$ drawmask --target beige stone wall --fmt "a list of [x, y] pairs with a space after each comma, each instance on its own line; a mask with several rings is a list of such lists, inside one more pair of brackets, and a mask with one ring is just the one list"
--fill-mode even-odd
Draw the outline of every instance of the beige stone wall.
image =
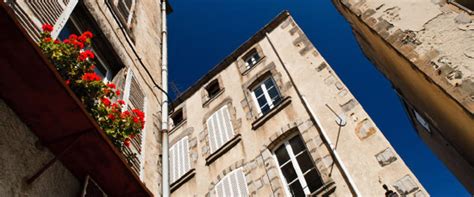
[[[407, 111], [421, 137], [465, 186], [470, 192], [474, 192], [472, 184], [474, 177], [474, 155], [471, 151], [474, 147], [474, 134], [472, 130], [474, 123], [472, 114], [474, 101], [471, 97], [474, 93], [473, 72], [474, 59], [471, 54], [474, 46], [473, 15], [446, 1], [438, 1], [422, 0], [414, 2], [374, 0], [356, 1], [335, 1], [336, 8], [351, 22], [356, 38], [365, 54], [391, 82], [407, 106]], [[413, 110], [417, 111], [427, 121], [432, 131], [429, 135], [414, 119]]]
[[[132, 23], [132, 34], [134, 41], [131, 46], [127, 43], [127, 39], [120, 30], [119, 24], [113, 18], [112, 13], [105, 3], [105, 1], [93, 0], [88, 0], [84, 2], [90, 12], [113, 47], [113, 49], [119, 56], [121, 62], [126, 66], [122, 70], [120, 78], [123, 80], [127, 77], [128, 70], [131, 69], [146, 97], [145, 102], [145, 119], [146, 123], [144, 133], [142, 154], [143, 160], [143, 169], [140, 177], [151, 192], [155, 195], [159, 196], [161, 192], [161, 164], [158, 155], [161, 155], [161, 135], [159, 131], [160, 125], [161, 92], [154, 85], [152, 79], [159, 85], [161, 81], [161, 10], [159, 1], [136, 1], [134, 16]], [[153, 78], [148, 76], [144, 67], [149, 71]], [[137, 51], [138, 57], [133, 51]], [[143, 65], [139, 62], [142, 61]]]
[[[211, 191], [218, 182], [227, 174], [235, 169], [243, 168], [249, 193], [254, 196], [265, 196], [273, 193], [278, 197], [286, 194], [272, 150], [279, 144], [295, 134], [301, 135], [324, 182], [327, 190], [319, 194], [330, 193], [339, 196], [349, 196], [351, 191], [338, 165], [336, 165], [327, 143], [321, 138], [321, 127], [325, 130], [334, 144], [337, 140], [337, 150], [363, 196], [379, 196], [385, 194], [381, 184], [387, 184], [393, 191], [396, 182], [406, 176], [415, 184], [415, 189], [410, 194], [427, 194], [423, 187], [397, 154], [394, 149], [323, 58], [319, 54], [290, 16], [281, 23], [272, 22], [271, 26], [276, 26], [269, 34], [269, 38], [275, 47], [276, 52], [267, 38], [263, 37], [244, 50], [249, 52], [254, 46], [263, 58], [251, 69], [245, 71], [241, 57], [245, 56], [246, 52], [235, 54], [235, 60], [209, 80], [218, 79], [224, 89], [217, 97], [210, 100], [203, 91], [205, 86], [198, 87], [192, 95], [176, 108], [185, 107], [186, 121], [172, 130], [170, 137], [171, 145], [186, 135], [188, 139], [197, 148], [190, 151], [191, 165], [195, 175], [177, 188], [171, 195], [178, 196], [193, 194], [198, 196], [213, 195]], [[227, 105], [231, 115], [232, 124], [237, 137], [236, 143], [217, 156], [209, 151], [209, 139], [206, 121], [209, 116], [222, 105]], [[266, 115], [259, 117], [249, 89], [268, 74], [272, 76], [284, 99], [282, 103], [274, 108]], [[319, 126], [311, 118], [301, 99], [299, 94], [304, 95], [321, 121]], [[388, 161], [378, 161], [375, 155], [388, 149], [392, 154]], [[333, 114], [326, 104], [347, 121], [346, 125], [340, 128], [336, 123], [337, 116]], [[286, 73], [283, 65], [287, 67], [290, 75]], [[208, 162], [212, 157], [216, 157], [214, 161]], [[266, 33], [259, 31], [258, 36]]]
[[0, 153], [0, 194], [4, 196], [78, 196], [82, 191], [82, 183], [78, 181], [74, 175], [63, 166], [60, 162], [56, 162], [36, 180], [31, 184], [27, 184], [25, 180], [32, 176], [48, 162], [55, 157], [47, 148], [37, 146], [38, 139], [25, 123], [20, 120], [17, 116], [8, 106], [4, 101], [0, 99], [0, 149], [2, 150]]
[[[144, 108], [146, 125], [143, 133], [142, 144], [142, 152], [139, 156], [142, 161], [142, 169], [140, 173], [140, 178], [151, 192], [158, 197], [161, 192], [161, 163], [158, 155], [161, 155], [161, 136], [159, 132], [160, 124], [161, 93], [155, 86], [154, 82], [159, 86], [161, 82], [161, 9], [160, 1], [134, 1], [133, 16], [131, 24], [131, 32], [125, 36], [120, 29], [119, 21], [114, 20], [113, 11], [109, 8], [104, 0], [85, 0], [79, 2], [75, 9], [79, 7], [85, 7], [87, 14], [91, 16], [99, 28], [94, 31], [99, 31], [104, 35], [111, 47], [110, 49], [120, 58], [116, 61], [122, 65], [112, 65], [116, 67], [125, 66], [115, 75], [113, 80], [123, 92], [126, 78], [132, 72], [145, 96], [145, 101]], [[29, 2], [19, 1], [15, 6], [24, 11], [24, 17], [19, 17], [28, 32], [34, 37], [43, 22], [35, 15], [34, 11], [30, 9]], [[44, 12], [53, 10], [60, 13], [62, 9], [58, 2], [54, 1], [49, 2], [35, 2], [44, 6], [39, 9], [49, 9]], [[53, 24], [57, 18], [52, 16], [48, 16], [52, 21], [46, 21]], [[104, 54], [113, 57], [115, 57], [111, 54]], [[147, 69], [151, 76], [147, 75]]]

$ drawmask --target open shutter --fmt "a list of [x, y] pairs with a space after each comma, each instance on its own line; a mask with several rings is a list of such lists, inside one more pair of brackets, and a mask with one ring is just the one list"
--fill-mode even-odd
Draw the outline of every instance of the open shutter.
[[209, 135], [209, 141], [211, 149], [211, 153], [216, 151], [218, 149], [233, 137], [234, 135], [231, 119], [227, 106], [224, 106], [221, 108], [213, 114], [208, 118], [207, 123]]
[[18, 17], [22, 25], [27, 31], [34, 39], [34, 40], [39, 41], [39, 36], [41, 29], [42, 24], [46, 23], [50, 24], [54, 26], [54, 30], [51, 34], [54, 40], [59, 34], [59, 33], [65, 25], [70, 16], [79, 0], [26, 0], [22, 2], [13, 1], [9, 2], [10, 7], [12, 7], [15, 13]]
[[[124, 94], [123, 100], [125, 101], [125, 105], [123, 110], [127, 110], [138, 109], [146, 113], [145, 106], [145, 95], [131, 69], [129, 69], [126, 79]], [[142, 145], [143, 131], [141, 133], [135, 136], [131, 141], [131, 146], [128, 148], [126, 148], [129, 152], [138, 156], [134, 158], [133, 157], [132, 168], [139, 176], [141, 171], [142, 159]]]

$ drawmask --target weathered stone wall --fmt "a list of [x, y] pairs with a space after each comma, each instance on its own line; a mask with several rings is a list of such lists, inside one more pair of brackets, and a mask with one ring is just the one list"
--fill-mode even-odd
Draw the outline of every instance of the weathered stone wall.
[[[213, 196], [212, 190], [225, 175], [239, 168], [243, 168], [249, 194], [253, 196], [285, 195], [285, 187], [272, 151], [281, 143], [296, 134], [301, 136], [325, 185], [319, 194], [333, 194], [337, 196], [348, 196], [351, 191], [338, 165], [331, 154], [328, 145], [321, 135], [321, 129], [325, 130], [333, 143], [337, 143], [337, 150], [363, 196], [379, 196], [385, 194], [381, 184], [387, 184], [391, 189], [423, 196], [428, 194], [357, 101], [307, 38], [290, 16], [279, 24], [274, 21], [269, 25], [276, 26], [266, 37], [256, 40], [241, 54], [236, 55], [234, 61], [207, 81], [218, 79], [223, 90], [214, 98], [209, 99], [203, 92], [206, 84], [194, 90], [194, 93], [176, 108], [185, 107], [186, 121], [173, 129], [170, 138], [170, 142], [176, 142], [184, 136], [197, 139], [197, 154], [192, 150], [189, 155], [194, 161], [191, 165], [194, 175], [175, 190], [172, 196], [182, 196], [192, 194], [199, 196], [208, 195]], [[233, 126], [238, 140], [219, 154], [209, 153], [208, 130], [206, 122], [210, 114], [223, 105], [228, 105]], [[272, 76], [283, 98], [282, 102], [265, 115], [260, 116], [251, 95], [251, 89], [264, 76]], [[246, 70], [242, 58], [255, 47], [261, 58], [252, 68]], [[321, 121], [320, 126], [312, 120], [299, 94], [304, 95]], [[331, 109], [347, 123], [341, 127], [336, 123], [337, 117]], [[411, 182], [413, 187], [400, 187], [400, 182]], [[215, 157], [213, 161], [209, 162], [210, 157]], [[264, 31], [257, 35], [265, 35]], [[288, 68], [288, 74], [283, 66]]]
[[56, 162], [31, 184], [27, 184], [26, 180], [37, 172], [48, 162], [55, 157], [49, 150], [44, 147], [37, 146], [38, 138], [30, 130], [25, 123], [20, 120], [17, 116], [8, 106], [4, 101], [0, 99], [0, 151], [0, 183], [0, 196], [78, 196], [82, 190], [82, 185], [60, 162]]
[[[161, 163], [159, 155], [161, 155], [161, 136], [160, 132], [161, 112], [161, 93], [155, 86], [153, 81], [159, 85], [161, 82], [161, 14], [160, 1], [134, 1], [136, 2], [132, 24], [132, 29], [131, 33], [134, 39], [131, 46], [126, 40], [132, 41], [120, 31], [120, 26], [113, 18], [112, 11], [107, 6], [105, 1], [89, 0], [83, 2], [98, 24], [112, 46], [115, 53], [119, 55], [121, 61], [125, 66], [122, 70], [120, 79], [126, 79], [129, 69], [133, 73], [145, 95], [145, 119], [146, 123], [142, 143], [142, 171], [140, 174], [140, 178], [154, 195], [159, 196], [161, 192]], [[146, 69], [152, 76], [148, 75]]]
[[474, 109], [474, 94], [473, 71], [474, 59], [471, 54], [474, 46], [474, 35], [473, 22], [474, 16], [443, 0], [439, 1], [422, 0], [414, 2], [400, 1], [370, 0], [333, 0], [336, 7], [351, 23], [356, 38], [365, 54], [391, 82], [409, 109], [407, 110], [414, 123], [417, 124], [411, 112], [415, 110], [424, 117], [433, 130], [429, 136], [419, 124], [414, 127], [419, 129], [420, 136], [470, 191], [474, 192], [472, 185], [474, 178], [474, 155], [471, 150], [474, 149], [474, 134], [471, 129], [474, 125], [473, 115]]

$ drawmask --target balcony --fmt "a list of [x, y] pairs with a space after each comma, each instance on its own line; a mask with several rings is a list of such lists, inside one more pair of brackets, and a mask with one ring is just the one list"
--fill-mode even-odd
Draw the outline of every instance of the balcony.
[[[74, 174], [78, 180], [83, 181], [89, 175], [109, 196], [152, 196], [151, 192], [147, 189], [130, 167], [121, 153], [110, 141], [71, 90], [67, 87], [55, 68], [42, 53], [35, 43], [20, 25], [14, 14], [7, 5], [1, 2], [0, 15], [0, 43], [0, 96], [15, 112], [49, 150], [56, 155], [56, 159], [60, 162]], [[39, 169], [36, 175], [40, 176], [43, 170], [48, 169], [46, 164], [44, 169]], [[35, 176], [27, 177], [33, 185]]]

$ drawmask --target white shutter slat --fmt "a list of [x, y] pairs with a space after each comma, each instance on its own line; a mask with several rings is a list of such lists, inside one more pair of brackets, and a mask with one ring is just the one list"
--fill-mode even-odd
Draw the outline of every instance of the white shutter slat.
[[184, 142], [184, 150], [185, 150], [183, 154], [184, 154], [185, 172], [186, 172], [190, 170], [191, 169], [190, 162], [189, 153], [189, 149], [188, 140], [186, 136], [186, 140]]
[[215, 119], [217, 123], [218, 127], [218, 137], [220, 138], [217, 138], [218, 142], [218, 147], [220, 147], [224, 144], [225, 138], [224, 140], [225, 136], [224, 127], [222, 117], [222, 110], [218, 110], [216, 113], [216, 115]]
[[174, 163], [175, 163], [174, 158], [174, 154], [172, 154], [173, 152], [174, 147], [171, 147], [169, 150], [170, 154], [171, 153], [169, 158], [170, 166], [170, 176], [171, 182], [174, 182], [175, 167], [173, 166], [175, 166]]
[[212, 118], [213, 125], [214, 137], [213, 139], [215, 143], [215, 147], [214, 151], [216, 151], [220, 146], [220, 132], [219, 128], [218, 123], [217, 117], [218, 118], [216, 114], [214, 114]]
[[224, 109], [223, 107], [224, 119], [224, 120], [226, 127], [226, 134], [227, 136], [226, 141], [230, 140], [234, 135], [232, 124], [228, 108], [227, 107], [226, 105]]

